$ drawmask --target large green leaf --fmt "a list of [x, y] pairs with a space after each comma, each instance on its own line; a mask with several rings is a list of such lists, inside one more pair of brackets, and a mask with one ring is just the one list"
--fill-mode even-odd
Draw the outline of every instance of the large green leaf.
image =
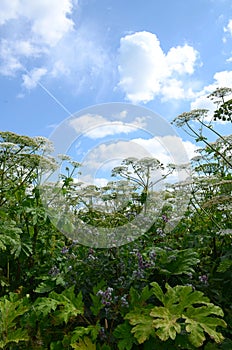
[[187, 332], [190, 333], [189, 338], [193, 345], [197, 347], [201, 346], [204, 342], [205, 338], [204, 332], [208, 334], [216, 343], [222, 342], [224, 338], [220, 332], [217, 332], [216, 328], [217, 326], [226, 327], [226, 324], [224, 320], [216, 317], [212, 317], [209, 315], [216, 315], [223, 316], [222, 310], [218, 307], [212, 304], [208, 304], [207, 306], [203, 306], [195, 308], [190, 306], [186, 311], [183, 317], [185, 319], [186, 327]]
[[168, 251], [164, 249], [160, 248], [156, 248], [155, 250], [157, 257], [157, 266], [161, 273], [163, 273], [167, 275], [177, 275], [194, 273], [194, 266], [199, 263], [198, 253], [192, 249], [178, 250], [172, 250]]
[[79, 340], [79, 342], [74, 344], [71, 344], [71, 345], [73, 349], [82, 350], [96, 350], [96, 344], [92, 343], [91, 339], [87, 337], [86, 337], [83, 339]]
[[54, 292], [50, 293], [48, 298], [39, 298], [36, 303], [36, 311], [42, 313], [44, 317], [53, 311], [54, 320], [57, 325], [63, 322], [67, 323], [71, 317], [75, 317], [78, 315], [83, 314], [84, 310], [82, 299], [82, 295], [81, 291], [76, 297], [74, 290], [74, 286], [73, 286], [63, 291], [61, 294]]
[[150, 315], [151, 308], [147, 307], [143, 309], [141, 308], [135, 308], [135, 310], [128, 313], [124, 318], [129, 320], [130, 324], [134, 326], [131, 331], [133, 333], [139, 344], [143, 343], [147, 340], [148, 340], [150, 336], [154, 336], [155, 334], [155, 329], [153, 325], [153, 319]]
[[120, 339], [118, 342], [118, 349], [121, 350], [131, 350], [135, 340], [132, 334], [131, 335], [131, 330], [132, 328], [128, 322], [129, 321], [125, 321], [124, 323], [117, 326], [113, 334], [116, 338]]
[[223, 312], [221, 308], [211, 303], [208, 298], [204, 296], [202, 292], [193, 290], [191, 286], [182, 286], [178, 285], [172, 288], [166, 283], [166, 293], [164, 293], [158, 283], [154, 282], [151, 285], [153, 294], [163, 306], [156, 306], [148, 304], [143, 307], [136, 307], [125, 315], [125, 319], [133, 326], [131, 332], [140, 344], [145, 342], [151, 337], [158, 337], [161, 341], [175, 340], [177, 335], [187, 338], [186, 343], [189, 341], [193, 346], [198, 347], [202, 345], [206, 338], [204, 333], [207, 333], [215, 342], [219, 343], [224, 339], [221, 333], [216, 330], [217, 326], [226, 327], [225, 321], [215, 316], [223, 316]]
[[2, 349], [8, 344], [13, 342], [17, 343], [21, 341], [27, 341], [29, 338], [26, 329], [22, 329], [19, 322], [21, 316], [27, 312], [29, 308], [27, 298], [19, 299], [18, 295], [11, 293], [9, 297], [5, 296], [0, 299], [0, 346]]
[[219, 343], [224, 339], [221, 333], [216, 330], [216, 326], [226, 327], [225, 321], [215, 316], [223, 316], [223, 312], [221, 308], [210, 303], [208, 299], [204, 296], [202, 292], [192, 290], [191, 286], [177, 286], [173, 288], [166, 284], [167, 293], [163, 294], [158, 284], [155, 282], [152, 284], [154, 293], [158, 299], [162, 302], [163, 306], [155, 306], [151, 311], [150, 316], [154, 317], [153, 326], [157, 329], [156, 334], [160, 339], [164, 341], [170, 338], [174, 340], [178, 332], [179, 335], [184, 327], [189, 334], [189, 339], [192, 344], [197, 347], [201, 346], [206, 338], [204, 337], [206, 332], [215, 342]]
[[96, 341], [97, 337], [99, 333], [100, 329], [101, 328], [99, 323], [95, 324], [97, 325], [90, 325], [87, 327], [76, 327], [72, 333], [71, 340], [71, 345], [77, 341], [78, 340], [85, 335], [91, 335], [91, 339], [95, 341]]

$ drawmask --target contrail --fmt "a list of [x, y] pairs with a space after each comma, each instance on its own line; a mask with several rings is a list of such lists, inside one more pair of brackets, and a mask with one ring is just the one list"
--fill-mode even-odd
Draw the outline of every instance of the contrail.
[[[68, 110], [52, 93], [40, 82], [39, 81], [35, 83], [40, 86], [56, 103], [66, 112], [69, 116], [73, 114], [73, 113]], [[31, 73], [24, 67], [25, 72], [29, 75], [32, 80], [33, 80], [31, 76]]]
[[46, 92], [47, 92], [48, 95], [62, 108], [68, 115], [72, 115], [72, 113], [57, 99], [43, 84], [39, 82], [37, 82], [38, 85]]

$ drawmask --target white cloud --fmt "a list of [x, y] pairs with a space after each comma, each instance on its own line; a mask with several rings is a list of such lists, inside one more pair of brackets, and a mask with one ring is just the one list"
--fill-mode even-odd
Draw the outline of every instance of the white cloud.
[[28, 89], [32, 89], [36, 87], [41, 78], [47, 73], [47, 69], [45, 68], [36, 68], [27, 74], [23, 74], [22, 79], [23, 77], [23, 86]]
[[[134, 157], [140, 159], [146, 157], [153, 157], [159, 159], [162, 163], [166, 165], [170, 163], [181, 164], [188, 164], [190, 159], [196, 155], [197, 146], [189, 141], [184, 141], [179, 137], [169, 135], [171, 136], [158, 137], [154, 137], [150, 139], [145, 139], [139, 138], [126, 141], [117, 141], [107, 144], [101, 144], [89, 151], [81, 162], [82, 164], [80, 180], [86, 182], [87, 177], [93, 184], [93, 179], [102, 177], [97, 174], [103, 174], [104, 178], [109, 178], [111, 171], [114, 167], [119, 166], [123, 160], [129, 157]], [[181, 175], [183, 179], [190, 175], [184, 171]]]
[[[208, 98], [206, 97], [218, 88], [227, 87], [232, 87], [232, 71], [222, 71], [214, 74], [214, 82], [211, 84], [206, 86], [200, 91], [196, 94], [196, 98], [195, 99], [191, 104], [191, 109], [209, 109], [208, 120], [211, 120], [214, 112], [217, 106]], [[225, 98], [225, 100], [231, 99], [232, 97], [231, 95]]]
[[30, 31], [28, 34], [34, 35], [34, 40], [38, 39], [43, 43], [52, 46], [56, 44], [63, 36], [73, 28], [73, 21], [67, 17], [72, 11], [72, 0], [60, 0], [58, 5], [56, 0], [48, 0], [50, 1], [42, 0], [38, 1], [24, 0], [10, 0], [12, 1], [3, 0], [0, 4], [0, 24], [3, 24], [10, 20], [15, 19], [22, 20], [26, 18], [30, 25]]
[[[96, 89], [96, 96], [100, 95], [103, 90], [109, 83], [110, 79], [114, 79], [114, 68], [112, 62], [106, 49], [102, 47], [102, 43], [97, 32], [92, 30], [91, 24], [81, 23], [74, 23], [74, 12], [79, 10], [78, 4], [78, 0], [44, 0], [36, 1], [26, 0], [8, 1], [2, 0], [0, 3], [0, 28], [2, 31], [2, 38], [0, 41], [0, 74], [7, 76], [23, 75], [26, 70], [31, 70], [39, 66], [47, 67], [47, 79], [57, 80], [62, 78], [62, 83], [68, 84], [74, 94], [80, 93], [86, 88], [90, 90]], [[23, 87], [27, 86], [24, 82]]]
[[101, 170], [107, 171], [109, 172], [112, 168], [121, 164], [122, 160], [129, 157], [134, 157], [141, 158], [149, 156], [149, 151], [142, 146], [132, 140], [128, 141], [115, 141], [111, 143], [103, 143], [92, 149], [88, 152], [86, 156], [82, 161], [83, 168], [81, 170], [83, 176], [90, 174], [95, 178], [95, 174]]
[[65, 66], [64, 62], [61, 60], [59, 60], [55, 62], [52, 69], [51, 74], [54, 77], [60, 77], [58, 76], [63, 75], [68, 76], [70, 74], [70, 70], [69, 67]]
[[[189, 97], [190, 89], [186, 92], [182, 83], [178, 78], [182, 77], [182, 82], [184, 76], [193, 74], [199, 56], [197, 51], [192, 47], [186, 44], [183, 46], [172, 47], [166, 55], [160, 45], [160, 43], [156, 35], [152, 33], [144, 31], [145, 32], [138, 32], [122, 37], [120, 42], [119, 57], [119, 64], [118, 68], [120, 77], [119, 85], [126, 95], [127, 99], [135, 103], [142, 101], [147, 102], [151, 100], [157, 95], [161, 94], [167, 98], [180, 98]], [[174, 91], [176, 86], [178, 86], [178, 92]], [[174, 88], [171, 87], [174, 83]]]
[[109, 135], [113, 135], [123, 133], [127, 134], [133, 132], [137, 129], [145, 127], [144, 118], [142, 117], [138, 117], [134, 119], [133, 123], [124, 123], [121, 121], [110, 121], [100, 115], [87, 114], [80, 117], [70, 120], [70, 125], [76, 130], [78, 134], [82, 134], [87, 137], [94, 139], [102, 138]]
[[0, 7], [0, 25], [2, 25], [10, 19], [13, 19], [17, 17], [17, 14], [19, 6], [19, 0], [10, 0], [12, 1], [6, 0], [1, 0]]
[[230, 19], [226, 27], [224, 27], [224, 32], [228, 32], [232, 37], [232, 19]]
[[59, 1], [59, 5], [57, 4], [57, 0], [49, 0], [49, 2], [45, 0], [41, 0], [37, 2], [33, 2], [29, 0], [24, 0], [25, 3], [23, 7], [23, 14], [29, 18], [32, 22], [32, 33], [37, 36], [44, 43], [53, 46], [57, 44], [59, 40], [63, 38], [66, 33], [73, 29], [74, 23], [67, 15], [71, 14], [72, 8], [72, 4], [71, 0], [65, 0]]
[[181, 75], [182, 74], [193, 74], [194, 72], [195, 65], [198, 54], [196, 50], [192, 47], [186, 44], [183, 46], [172, 47], [167, 54], [166, 57], [167, 64], [171, 72], [176, 72]]
[[227, 24], [223, 29], [224, 29], [224, 33], [227, 33], [223, 36], [222, 40], [225, 45], [227, 42], [228, 37], [231, 38], [232, 36], [232, 19], [230, 19]]
[[167, 165], [168, 163], [183, 164], [188, 163], [189, 159], [193, 157], [197, 148], [197, 146], [189, 141], [184, 141], [179, 137], [169, 135], [171, 136], [158, 137], [154, 137], [148, 140], [139, 138], [140, 139], [134, 139], [133, 142], [137, 143], [147, 150], [151, 156], [160, 160], [163, 164]]
[[12, 47], [11, 47], [10, 43], [7, 42], [7, 40], [2, 39], [0, 43], [0, 74], [8, 76], [14, 76], [15, 73], [19, 70], [23, 68], [22, 64], [21, 64], [19, 59], [13, 53]]
[[72, 0], [60, 0], [58, 5], [57, 0], [52, 0], [48, 1], [44, 0], [37, 1], [23, 0], [0, 1], [0, 26], [3, 26], [2, 37], [0, 44], [0, 74], [12, 76], [23, 69], [25, 65], [33, 59], [51, 57], [51, 51], [68, 33], [72, 32], [74, 24], [71, 18], [67, 17], [72, 13]]

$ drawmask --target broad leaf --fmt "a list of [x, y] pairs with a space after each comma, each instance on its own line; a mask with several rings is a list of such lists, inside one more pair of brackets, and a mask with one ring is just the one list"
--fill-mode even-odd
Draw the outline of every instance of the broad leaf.
[[121, 350], [131, 350], [135, 340], [132, 334], [131, 335], [131, 330], [132, 328], [128, 322], [129, 321], [125, 321], [124, 323], [117, 326], [113, 334], [116, 338], [120, 339], [118, 342], [118, 349]]
[[189, 339], [192, 344], [197, 347], [201, 346], [206, 338], [204, 333], [207, 333], [215, 341], [219, 343], [224, 339], [221, 333], [216, 331], [216, 327], [219, 326], [226, 327], [226, 323], [221, 319], [214, 316], [223, 316], [223, 312], [220, 307], [214, 305], [209, 302], [208, 298], [205, 297], [202, 292], [192, 290], [191, 286], [178, 286], [171, 288], [167, 283], [166, 286], [167, 291], [164, 296], [158, 285], [155, 281], [154, 283], [151, 283], [155, 296], [162, 302], [163, 306], [155, 306], [151, 311], [150, 316], [154, 317], [153, 326], [157, 329], [156, 334], [161, 340], [165, 341], [170, 338], [174, 340], [177, 334], [180, 334], [183, 326], [189, 334]]
[[73, 349], [82, 350], [96, 350], [96, 344], [92, 343], [91, 339], [87, 337], [86, 337], [83, 339], [79, 340], [79, 342], [74, 344], [71, 344], [71, 345]]
[[153, 320], [151, 316], [150, 315], [150, 308], [148, 307], [143, 309], [141, 308], [137, 308], [133, 311], [129, 312], [124, 318], [129, 320], [130, 324], [134, 326], [131, 331], [133, 333], [139, 344], [141, 344], [148, 340], [150, 336], [154, 336], [155, 334], [155, 329], [153, 325]]

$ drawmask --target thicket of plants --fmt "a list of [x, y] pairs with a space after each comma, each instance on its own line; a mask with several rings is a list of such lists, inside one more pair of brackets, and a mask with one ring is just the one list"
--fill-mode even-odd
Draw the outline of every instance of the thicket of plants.
[[[58, 165], [49, 154], [51, 150], [49, 141], [41, 137], [32, 138], [8, 132], [0, 132], [0, 312], [0, 349], [58, 350], [62, 349], [103, 350], [117, 349], [121, 350], [140, 349], [181, 349], [230, 350], [232, 346], [232, 222], [231, 218], [232, 166], [232, 135], [221, 135], [216, 128], [216, 123], [209, 121], [208, 110], [194, 110], [182, 114], [173, 121], [176, 125], [185, 129], [199, 144], [199, 155], [192, 159], [192, 173], [190, 178], [181, 184], [181, 191], [190, 194], [190, 200], [183, 216], [173, 228], [170, 224], [173, 213], [173, 198], [179, 195], [180, 186], [169, 186], [163, 194], [168, 201], [164, 203], [149, 230], [134, 241], [119, 247], [101, 248], [87, 247], [63, 234], [51, 221], [41, 199], [40, 183], [42, 175]], [[113, 175], [121, 176], [120, 187], [113, 181], [103, 189], [93, 187], [77, 189], [74, 178], [80, 164], [71, 161], [64, 174], [60, 178], [60, 190], [71, 210], [70, 220], [65, 225], [76, 225], [72, 221], [76, 216], [85, 223], [100, 227], [115, 227], [130, 222], [145, 209], [147, 197], [151, 192], [148, 173], [152, 167], [163, 167], [155, 160], [142, 163], [135, 159], [126, 159], [121, 166], [113, 170]], [[209, 96], [218, 104], [213, 119], [223, 121], [231, 129], [232, 100], [227, 101], [226, 96], [232, 93], [232, 89], [220, 88]], [[100, 198], [106, 209], [104, 216], [92, 205]], [[121, 201], [126, 196], [128, 200], [124, 206]]]

